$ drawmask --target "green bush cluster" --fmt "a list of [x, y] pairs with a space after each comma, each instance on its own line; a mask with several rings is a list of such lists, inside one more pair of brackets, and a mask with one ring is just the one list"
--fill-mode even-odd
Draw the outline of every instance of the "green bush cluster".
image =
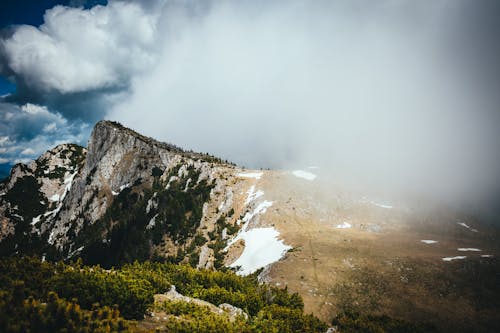
[[68, 301], [59, 297], [55, 292], [50, 292], [47, 296], [46, 302], [42, 302], [36, 299], [31, 296], [27, 298], [23, 298], [22, 283], [17, 286], [16, 290], [12, 293], [0, 291], [0, 331], [8, 333], [42, 332], [61, 333], [90, 333], [131, 332], [129, 322], [120, 317], [120, 312], [115, 308], [111, 308], [106, 306], [101, 307], [96, 304], [92, 310], [83, 310], [75, 301]]
[[[68, 264], [44, 262], [32, 257], [14, 257], [0, 259], [0, 269], [5, 273], [0, 276], [0, 332], [118, 332], [137, 331], [141, 327], [130, 319], [141, 321], [151, 311], [163, 310], [169, 318], [162, 323], [164, 332], [324, 332], [327, 326], [315, 317], [303, 314], [303, 302], [298, 294], [289, 294], [286, 289], [275, 288], [257, 282], [256, 276], [240, 277], [230, 271], [220, 272], [195, 269], [189, 266], [169, 263], [135, 262], [116, 269], [106, 270], [99, 266], [84, 266], [81, 261]], [[208, 308], [192, 304], [179, 302], [154, 305], [153, 294], [168, 292], [172, 284], [177, 286], [178, 291], [187, 296], [199, 298], [210, 302], [217, 306], [225, 302], [239, 307], [249, 315], [248, 320], [241, 316], [232, 322], [228, 316], [211, 312]]]

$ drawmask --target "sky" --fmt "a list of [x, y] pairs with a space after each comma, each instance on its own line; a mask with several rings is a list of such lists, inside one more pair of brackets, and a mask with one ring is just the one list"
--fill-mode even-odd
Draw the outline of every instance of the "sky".
[[58, 143], [73, 142], [85, 145], [93, 125], [101, 119], [115, 120], [142, 133], [185, 148], [214, 154], [243, 166], [290, 169], [314, 164], [352, 185], [408, 192], [423, 192], [486, 211], [500, 206], [500, 59], [500, 2], [493, 0], [411, 0], [263, 1], [184, 0], [26, 1], [0, 5], [0, 164], [4, 166], [30, 160]]

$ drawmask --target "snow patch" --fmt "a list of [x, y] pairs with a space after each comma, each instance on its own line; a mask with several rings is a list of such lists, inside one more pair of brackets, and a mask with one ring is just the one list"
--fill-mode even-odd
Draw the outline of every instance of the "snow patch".
[[471, 227], [465, 223], [461, 222], [457, 222], [457, 224], [462, 226], [468, 229], [473, 232], [478, 232], [478, 230]]
[[149, 222], [146, 227], [147, 230], [148, 228], [148, 230], [152, 228], [156, 225], [156, 217], [159, 215], [157, 214], [153, 216]]
[[49, 199], [50, 201], [55, 202], [59, 201], [60, 197], [60, 195], [59, 194], [56, 194], [52, 195]]
[[248, 178], [253, 178], [259, 180], [263, 174], [262, 172], [256, 172], [254, 173], [239, 173], [238, 172], [237, 177]]
[[375, 202], [372, 201], [371, 203], [376, 206], [381, 207], [379, 208], [392, 209], [393, 207], [392, 205], [384, 204], [379, 203]]
[[491, 258], [494, 256], [490, 254], [484, 254], [486, 255], [481, 255], [482, 258]]
[[431, 244], [438, 243], [438, 241], [434, 240], [421, 240], [421, 242], [427, 244]]
[[338, 224], [336, 227], [336, 228], [341, 229], [347, 229], [352, 228], [352, 225], [351, 224], [347, 222], [343, 222], [342, 224]]
[[67, 257], [66, 259], [68, 259], [72, 257], [76, 254], [81, 252], [84, 248], [84, 246], [82, 246], [80, 247], [75, 250], [70, 252]]
[[441, 259], [444, 261], [445, 261], [449, 262], [453, 260], [459, 260], [464, 259], [467, 257], [465, 256], [456, 256], [454, 257], [446, 257]]
[[[233, 239], [229, 241], [224, 251], [227, 251], [231, 245], [240, 240], [244, 240], [245, 244], [243, 252], [239, 258], [228, 267], [240, 267], [237, 273], [239, 275], [247, 275], [252, 273], [261, 268], [280, 260], [283, 256], [291, 247], [278, 239], [279, 232], [272, 227], [256, 228], [248, 230], [249, 224], [254, 217], [258, 215], [266, 212], [268, 208], [272, 206], [273, 202], [265, 200], [257, 205], [252, 212], [247, 212], [243, 218], [244, 224], [238, 233]], [[254, 187], [249, 190], [250, 193], [257, 193]], [[237, 221], [238, 225], [241, 221]]]
[[183, 192], [187, 192], [189, 188], [189, 186], [192, 181], [191, 177], [190, 179], [189, 177], [188, 180], [187, 179], [185, 187], [183, 191]]
[[291, 173], [296, 177], [301, 178], [311, 181], [313, 181], [317, 176], [314, 174], [306, 171], [300, 170], [296, 170]]
[[[238, 241], [238, 240], [243, 239], [243, 234], [247, 231], [249, 223], [256, 215], [262, 214], [266, 212], [268, 208], [272, 206], [273, 202], [265, 200], [265, 201], [261, 202], [252, 212], [247, 212], [243, 218], [244, 223], [237, 235], [232, 239], [230, 240], [224, 250], [225, 251], [227, 251], [231, 245]], [[241, 220], [237, 220], [237, 225], [241, 224]]]
[[240, 270], [236, 273], [239, 275], [247, 275], [252, 273], [261, 268], [280, 260], [283, 256], [291, 247], [287, 245], [281, 240], [278, 240], [279, 232], [272, 227], [265, 228], [257, 228], [246, 231], [239, 237], [245, 241], [245, 246], [243, 252], [239, 258], [229, 266], [234, 268], [240, 266]]
[[40, 221], [42, 215], [41, 214], [37, 216], [32, 219], [31, 225], [34, 225]]
[[120, 192], [124, 190], [126, 188], [130, 187], [130, 183], [128, 183], [120, 186], [118, 191], [116, 192], [112, 190], [112, 195], [116, 196], [120, 194]]
[[471, 251], [476, 252], [481, 251], [483, 251], [477, 248], [459, 248], [456, 250], [460, 251], [464, 251], [463, 252], [467, 251]]
[[24, 221], [24, 217], [18, 214], [14, 214], [16, 213], [12, 214], [11, 215], [15, 217], [16, 217], [22, 221]]
[[264, 192], [260, 190], [255, 191], [255, 187], [253, 184], [247, 192], [246, 192], [248, 195], [245, 201], [245, 205], [246, 205], [260, 197], [264, 195]]
[[[71, 189], [74, 178], [78, 172], [79, 171], [75, 171], [75, 172], [68, 177], [68, 178], [64, 179], [64, 184], [66, 184], [63, 194], [60, 197], [59, 202], [60, 202], [57, 208], [51, 211], [49, 211], [43, 214], [44, 218], [50, 215], [52, 215], [51, 217], [53, 218], [58, 214], [61, 209], [63, 205], [63, 202], [62, 202]], [[54, 242], [55, 233], [55, 229], [52, 229], [48, 239], [48, 243], [52, 245]]]
[[265, 213], [267, 210], [267, 208], [271, 207], [273, 203], [274, 202], [270, 201], [265, 200], [258, 205], [252, 213], [249, 212], [245, 214], [245, 215], [243, 218], [243, 222], [248, 223], [254, 216]]

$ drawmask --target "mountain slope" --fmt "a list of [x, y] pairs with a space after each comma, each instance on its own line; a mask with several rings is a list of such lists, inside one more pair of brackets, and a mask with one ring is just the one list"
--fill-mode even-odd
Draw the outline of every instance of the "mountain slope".
[[190, 152], [143, 136], [114, 122], [102, 121], [95, 126], [87, 149], [73, 145], [58, 146], [28, 165], [17, 164], [0, 187], [0, 256], [32, 254], [52, 259], [83, 259], [85, 263], [113, 267], [139, 260], [165, 261], [189, 264], [194, 267], [213, 269], [231, 268], [243, 275], [257, 272], [260, 280], [298, 293], [303, 297], [305, 312], [312, 312], [326, 322], [351, 322], [353, 314], [388, 315], [414, 322], [430, 322], [442, 331], [492, 331], [500, 326], [496, 313], [500, 310], [498, 278], [500, 274], [498, 230], [470, 216], [428, 201], [402, 198], [387, 198], [378, 194], [360, 193], [344, 188], [320, 169], [251, 171], [242, 169], [211, 156]]
[[[3, 255], [19, 252], [44, 254], [52, 258], [68, 258], [80, 255], [89, 261], [109, 265], [132, 261], [136, 259], [148, 259], [155, 255], [164, 256], [175, 256], [194, 241], [196, 235], [197, 248], [189, 248], [192, 252], [208, 241], [208, 232], [214, 230], [215, 222], [224, 212], [214, 212], [227, 193], [225, 183], [234, 182], [233, 166], [211, 156], [183, 151], [178, 147], [158, 142], [127, 129], [117, 123], [102, 121], [96, 125], [89, 141], [88, 150], [74, 145], [61, 145], [48, 152], [29, 165], [18, 164], [13, 169], [10, 176], [2, 183], [0, 193], [1, 235], [1, 250]], [[206, 254], [201, 266], [213, 265], [213, 259], [209, 262], [210, 256]], [[192, 253], [192, 262], [197, 254]], [[179, 253], [180, 259], [186, 256]]]

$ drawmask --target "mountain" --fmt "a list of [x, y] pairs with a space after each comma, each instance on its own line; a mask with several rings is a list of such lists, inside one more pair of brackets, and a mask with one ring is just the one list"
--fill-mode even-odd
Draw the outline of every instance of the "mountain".
[[[194, 261], [199, 254], [194, 252], [193, 244], [203, 245], [210, 239], [208, 234], [214, 232], [215, 221], [229, 210], [229, 205], [224, 209], [216, 209], [223, 198], [232, 196], [227, 183], [236, 181], [234, 175], [235, 167], [211, 156], [184, 151], [175, 146], [159, 142], [141, 135], [114, 122], [102, 121], [96, 125], [89, 140], [88, 149], [74, 145], [59, 145], [28, 165], [17, 164], [0, 187], [1, 254], [6, 255], [17, 252], [27, 254], [42, 254], [53, 259], [69, 259], [76, 256], [82, 257], [88, 262], [109, 266], [137, 260], [145, 260], [157, 256], [176, 256]], [[213, 251], [205, 245], [199, 267], [210, 267], [214, 265]], [[236, 222], [228, 218], [228, 224]]]
[[[143, 136], [115, 122], [101, 121], [94, 128], [87, 148], [69, 144], [59, 145], [28, 165], [17, 164], [0, 186], [0, 256], [33, 255], [52, 261], [82, 259], [86, 265], [98, 264], [108, 269], [137, 261], [147, 261], [188, 264], [193, 267], [220, 270], [231, 269], [244, 276], [253, 274], [268, 285], [298, 293], [303, 298], [305, 311], [313, 313], [325, 322], [348, 328], [352, 322], [384, 320], [385, 316], [416, 323], [428, 323], [440, 331], [496, 331], [500, 324], [497, 314], [500, 306], [499, 230], [462, 212], [419, 198], [393, 198], [376, 193], [360, 193], [341, 186], [337, 180], [329, 178], [328, 171], [313, 167], [296, 170], [246, 170], [212, 156], [193, 152]], [[200, 291], [196, 289], [189, 296], [198, 297]]]

